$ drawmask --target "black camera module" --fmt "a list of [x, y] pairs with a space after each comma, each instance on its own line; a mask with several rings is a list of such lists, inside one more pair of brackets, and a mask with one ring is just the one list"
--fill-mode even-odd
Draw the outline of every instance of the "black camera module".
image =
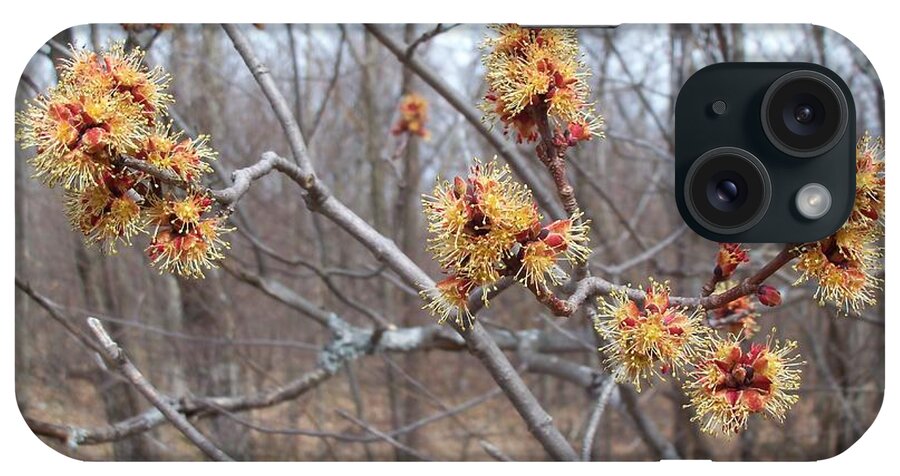
[[686, 175], [684, 191], [684, 200], [691, 215], [706, 228], [717, 233], [728, 235], [742, 232], [755, 225], [765, 214], [771, 198], [771, 183], [765, 167], [755, 156], [743, 149], [731, 147], [720, 147], [708, 151], [699, 157], [693, 164]]
[[781, 76], [770, 85], [763, 98], [761, 112], [763, 130], [773, 145], [783, 152], [794, 157], [807, 158], [818, 156], [832, 149], [841, 138], [848, 125], [848, 103], [842, 91], [833, 80], [821, 73], [808, 70], [797, 70]]
[[833, 234], [848, 218], [853, 207], [856, 179], [856, 110], [852, 92], [840, 75], [820, 65], [800, 62], [727, 62], [706, 66], [691, 76], [680, 89], [675, 103], [674, 142], [674, 196], [679, 213], [692, 230], [706, 239], [722, 242], [766, 243], [813, 242]]

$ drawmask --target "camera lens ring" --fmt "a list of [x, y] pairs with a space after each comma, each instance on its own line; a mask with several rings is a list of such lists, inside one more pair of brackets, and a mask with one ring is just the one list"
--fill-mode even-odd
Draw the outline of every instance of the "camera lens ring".
[[[771, 143], [779, 150], [794, 157], [807, 158], [819, 156], [830, 150], [838, 143], [848, 127], [849, 117], [849, 106], [844, 93], [832, 79], [821, 73], [809, 70], [798, 70], [787, 73], [775, 80], [768, 88], [763, 98], [760, 116], [763, 130]], [[797, 131], [788, 124], [773, 126], [773, 119], [784, 105], [773, 105], [776, 99], [781, 100], [779, 93], [799, 82], [807, 82], [815, 88], [828, 93], [830, 97], [816, 98], [814, 94], [807, 92], [794, 95], [791, 100], [804, 103], [795, 105], [790, 115], [801, 126], [811, 127], [808, 134], [796, 134]], [[833, 131], [827, 139], [809, 147], [791, 146], [790, 140], [803, 139], [803, 135], [814, 135], [816, 128], [827, 127]], [[806, 124], [796, 119], [797, 109], [801, 107], [811, 108], [812, 116]], [[829, 103], [838, 110], [829, 111], [825, 103]], [[816, 114], [814, 101], [823, 110]], [[836, 121], [830, 116], [837, 112]], [[806, 96], [807, 100], [800, 99], [796, 96]], [[827, 116], [828, 122], [824, 122]]]
[[[715, 233], [726, 235], [741, 233], [755, 226], [763, 217], [769, 208], [772, 192], [771, 181], [765, 167], [759, 159], [746, 150], [734, 147], [718, 147], [705, 152], [691, 165], [685, 177], [683, 192], [685, 205], [690, 215], [703, 227]], [[750, 189], [742, 198], [737, 198], [737, 209], [730, 209], [726, 207], [719, 207], [712, 203], [703, 203], [704, 197], [711, 202], [709, 191], [717, 188], [724, 173], [727, 179], [729, 173], [735, 174], [744, 183], [743, 187]], [[738, 221], [732, 223], [717, 222], [712, 217], [721, 218], [732, 212]], [[751, 205], [755, 204], [755, 208], [742, 209], [746, 201]], [[750, 192], [754, 195], [748, 199], [746, 194]], [[747, 187], [746, 183], [752, 183], [754, 187]], [[741, 169], [737, 173], [734, 169]]]

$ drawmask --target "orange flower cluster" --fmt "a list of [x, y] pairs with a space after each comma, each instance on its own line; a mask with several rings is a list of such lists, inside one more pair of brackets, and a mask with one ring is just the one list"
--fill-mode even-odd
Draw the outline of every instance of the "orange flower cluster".
[[701, 353], [701, 357], [688, 377], [684, 387], [690, 398], [690, 406], [694, 408], [695, 414], [691, 421], [699, 421], [703, 432], [719, 435], [730, 436], [745, 428], [750, 415], [760, 413], [771, 416], [782, 422], [786, 413], [799, 399], [795, 392], [799, 389], [800, 381], [799, 356], [791, 355], [797, 346], [795, 341], [787, 341], [783, 346], [770, 336], [765, 344], [754, 343], [745, 351], [740, 337], [714, 341]]
[[[208, 138], [186, 139], [163, 124], [168, 106], [173, 100], [165, 91], [171, 78], [160, 68], [149, 69], [143, 63], [144, 52], [136, 48], [127, 52], [120, 42], [101, 52], [73, 48], [70, 58], [60, 65], [59, 84], [34, 100], [16, 118], [19, 126], [17, 137], [23, 148], [35, 148], [36, 156], [29, 160], [39, 177], [49, 186], [62, 185], [66, 190], [66, 212], [73, 226], [84, 234], [88, 243], [97, 243], [105, 253], [115, 253], [117, 243], [132, 244], [130, 239], [153, 223], [153, 244], [146, 252], [162, 269], [192, 276], [202, 276], [202, 270], [221, 257], [220, 249], [227, 246], [219, 236], [226, 231], [222, 218], [212, 217], [188, 223], [167, 221], [159, 211], [161, 207], [177, 208], [185, 200], [196, 200], [196, 194], [183, 199], [162, 191], [164, 184], [150, 174], [124, 166], [122, 157], [138, 158], [165, 172], [175, 174], [192, 189], [201, 189], [200, 180], [211, 168], [208, 162], [217, 156], [207, 145]], [[166, 252], [160, 252], [158, 243], [170, 242]], [[201, 213], [211, 213], [211, 201], [205, 204]]]
[[[595, 330], [606, 343], [599, 349], [605, 356], [605, 363], [612, 377], [619, 383], [631, 383], [639, 392], [643, 384], [663, 379], [668, 374], [682, 378], [682, 386], [696, 412], [692, 421], [699, 421], [703, 430], [712, 434], [730, 436], [745, 428], [750, 414], [763, 413], [782, 421], [787, 412], [799, 399], [795, 393], [800, 384], [799, 357], [790, 355], [797, 347], [796, 342], [787, 342], [783, 345], [769, 337], [765, 344], [753, 343], [745, 352], [744, 340], [757, 332], [756, 311], [750, 296], [745, 296], [709, 312], [707, 328], [702, 321], [703, 309], [671, 306], [668, 283], [660, 283], [650, 278], [650, 285], [642, 295], [628, 288], [615, 288], [608, 297], [599, 299], [598, 315], [594, 323]], [[780, 303], [780, 293], [770, 286], [762, 285], [755, 295], [765, 306]], [[733, 287], [735, 283], [727, 281], [718, 283], [717, 293]], [[726, 329], [730, 332], [726, 338], [719, 337], [714, 328]]]
[[476, 161], [465, 178], [458, 176], [451, 181], [439, 181], [432, 195], [422, 200], [430, 234], [429, 250], [450, 276], [437, 284], [436, 289], [423, 290], [423, 295], [428, 303], [426, 307], [443, 322], [452, 316], [462, 329], [470, 326], [473, 318], [467, 305], [470, 294], [479, 287], [489, 288], [503, 276], [513, 276], [527, 286], [542, 290], [549, 284], [559, 284], [567, 274], [557, 265], [561, 259], [576, 262], [584, 261], [590, 251], [585, 245], [588, 240], [588, 228], [577, 215], [542, 227], [540, 214], [528, 188], [512, 180], [507, 166], [500, 166], [494, 161], [483, 163]]
[[595, 329], [608, 343], [600, 349], [607, 357], [606, 363], [617, 382], [630, 382], [640, 391], [642, 381], [650, 381], [655, 378], [662, 379], [664, 374], [675, 374], [686, 367], [698, 348], [707, 337], [707, 328], [702, 325], [701, 314], [698, 310], [690, 312], [686, 308], [671, 306], [669, 302], [670, 290], [667, 283], [660, 283], [651, 279], [642, 308], [628, 296], [625, 290], [614, 291], [608, 300], [600, 298], [599, 305], [600, 319], [595, 322]]
[[881, 281], [875, 276], [881, 264], [880, 242], [884, 233], [884, 196], [885, 192], [884, 167], [884, 141], [866, 134], [858, 141], [856, 155], [857, 174], [856, 195], [850, 218], [835, 234], [820, 241], [803, 246], [794, 268], [801, 273], [795, 285], [811, 280], [818, 284], [815, 295], [820, 304], [833, 303], [843, 314], [857, 313], [864, 307], [875, 303], [874, 294]]
[[426, 140], [430, 138], [430, 132], [426, 129], [426, 125], [428, 118], [428, 103], [426, 99], [417, 93], [410, 93], [402, 96], [399, 107], [399, 117], [396, 123], [391, 130], [392, 134], [398, 135], [406, 133], [420, 137]]
[[131, 238], [143, 230], [147, 222], [140, 205], [140, 198], [137, 193], [130, 193], [138, 184], [138, 178], [135, 174], [124, 173], [114, 174], [106, 171], [98, 184], [92, 184], [79, 191], [72, 190], [67, 191], [65, 201], [66, 213], [74, 228], [82, 232], [88, 243], [98, 243], [107, 254], [113, 254], [116, 250], [115, 246], [119, 241], [129, 245]]
[[714, 269], [714, 275], [720, 280], [729, 279], [739, 265], [750, 261], [748, 251], [741, 247], [740, 243], [720, 243], [716, 259], [716, 266]]
[[603, 118], [595, 114], [593, 104], [589, 101], [590, 89], [586, 81], [589, 74], [581, 59], [575, 30], [556, 28], [523, 28], [517, 25], [494, 25], [497, 36], [487, 38], [482, 45], [486, 53], [483, 58], [488, 89], [482, 108], [489, 119], [498, 119], [503, 125], [505, 134], [513, 130], [518, 142], [535, 142], [538, 138], [538, 115], [547, 114], [556, 135], [563, 137], [572, 145], [580, 141], [590, 140], [593, 136], [602, 137]]
[[171, 270], [186, 276], [203, 276], [203, 270], [214, 266], [214, 261], [225, 258], [221, 251], [229, 245], [221, 239], [224, 218], [219, 216], [205, 217], [212, 208], [213, 200], [205, 194], [190, 192], [183, 198], [170, 197], [154, 199], [148, 212], [151, 222], [156, 228], [151, 244], [147, 249], [148, 256], [154, 265], [159, 265], [161, 269]]

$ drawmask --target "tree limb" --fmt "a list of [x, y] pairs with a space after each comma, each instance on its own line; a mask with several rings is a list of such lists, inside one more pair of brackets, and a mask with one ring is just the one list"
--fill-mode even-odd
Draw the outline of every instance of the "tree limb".
[[528, 160], [517, 151], [514, 146], [492, 131], [481, 121], [481, 114], [465, 99], [455, 92], [440, 78], [416, 58], [407, 54], [407, 49], [398, 42], [390, 38], [378, 26], [368, 24], [364, 27], [397, 58], [401, 63], [418, 76], [464, 117], [488, 142], [509, 165], [515, 174], [530, 187], [538, 204], [553, 218], [557, 219], [566, 217], [566, 213], [560, 206], [553, 195], [542, 183], [533, 170], [529, 167]]
[[617, 386], [612, 378], [608, 378], [601, 389], [600, 394], [590, 415], [589, 420], [582, 443], [582, 461], [590, 461], [595, 437], [605, 409], [610, 400], [610, 397]]
[[190, 423], [185, 416], [172, 406], [142, 374], [126, 355], [124, 350], [112, 339], [102, 325], [100, 321], [94, 318], [88, 318], [87, 323], [102, 348], [102, 355], [106, 361], [114, 366], [152, 405], [158, 409], [167, 420], [208, 456], [215, 461], [232, 461], [234, 460], [220, 449]]
[[[672, 306], [701, 307], [707, 310], [716, 309], [744, 296], [755, 293], [759, 285], [796, 257], [798, 252], [798, 245], [788, 244], [771, 260], [752, 275], [726, 291], [708, 296], [692, 297], [671, 296], [669, 300]], [[643, 302], [645, 298], [645, 292], [628, 286], [618, 285], [599, 277], [588, 277], [578, 282], [575, 292], [565, 302], [565, 306], [550, 307], [557, 315], [568, 316], [573, 314], [588, 299], [597, 295], [609, 294], [615, 291], [624, 291], [630, 299], [637, 302]]]
[[[300, 173], [293, 176], [289, 173], [284, 172], [306, 191], [305, 199], [309, 208], [326, 216], [365, 246], [377, 257], [385, 262], [410, 284], [419, 289], [433, 289], [435, 282], [390, 240], [379, 233], [364, 220], [331, 195], [315, 176], [302, 136], [285, 99], [278, 90], [269, 72], [256, 56], [242, 32], [235, 25], [223, 25], [226, 31], [267, 97], [288, 137]], [[525, 421], [529, 429], [553, 458], [564, 460], [573, 460], [577, 458], [575, 451], [553, 424], [552, 419], [541, 406], [504, 355], [480, 324], [476, 323], [471, 329], [464, 331], [457, 329], [466, 341], [469, 349], [485, 366]], [[276, 154], [267, 151], [262, 160], [272, 163], [268, 168], [286, 161], [277, 159]], [[241, 180], [235, 175], [235, 187]]]

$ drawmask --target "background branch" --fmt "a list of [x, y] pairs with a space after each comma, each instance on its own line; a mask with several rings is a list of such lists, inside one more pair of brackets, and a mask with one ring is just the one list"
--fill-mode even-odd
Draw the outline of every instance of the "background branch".
[[234, 461], [231, 457], [227, 455], [191, 424], [185, 416], [168, 403], [165, 399], [134, 365], [126, 355], [124, 351], [109, 335], [103, 327], [100, 321], [94, 318], [89, 318], [87, 322], [89, 327], [102, 348], [102, 355], [106, 361], [113, 365], [153, 406], [157, 408], [167, 420], [208, 456], [215, 461]]

